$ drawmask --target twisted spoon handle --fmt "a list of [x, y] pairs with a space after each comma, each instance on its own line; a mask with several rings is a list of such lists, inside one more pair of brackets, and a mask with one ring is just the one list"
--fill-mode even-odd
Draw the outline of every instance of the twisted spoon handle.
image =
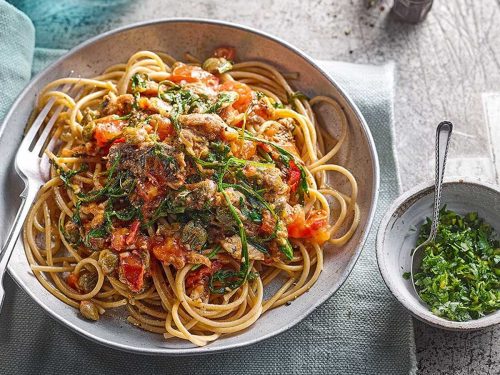
[[444, 176], [445, 166], [449, 143], [453, 127], [452, 122], [444, 121], [438, 125], [436, 132], [436, 143], [435, 154], [436, 158], [435, 162], [436, 164], [435, 173], [435, 183], [434, 206], [433, 217], [431, 229], [429, 237], [433, 239], [436, 234], [439, 221], [439, 216], [442, 184]]

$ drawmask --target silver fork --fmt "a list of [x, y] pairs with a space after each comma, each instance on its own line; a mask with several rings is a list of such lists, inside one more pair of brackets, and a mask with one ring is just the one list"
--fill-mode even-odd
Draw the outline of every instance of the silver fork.
[[[47, 141], [53, 127], [64, 106], [60, 105], [56, 108], [43, 129], [43, 125], [45, 119], [56, 102], [52, 97], [43, 108], [33, 122], [20, 145], [15, 158], [15, 169], [17, 173], [22, 179], [25, 185], [24, 191], [20, 194], [22, 201], [6, 239], [6, 241], [0, 254], [0, 312], [4, 301], [5, 291], [3, 285], [3, 278], [6, 272], [7, 265], [26, 218], [34, 200], [40, 188], [44, 182], [43, 172], [41, 167], [43, 152], [48, 146]], [[72, 85], [68, 83], [60, 90], [67, 93]], [[52, 141], [50, 146], [53, 146]]]

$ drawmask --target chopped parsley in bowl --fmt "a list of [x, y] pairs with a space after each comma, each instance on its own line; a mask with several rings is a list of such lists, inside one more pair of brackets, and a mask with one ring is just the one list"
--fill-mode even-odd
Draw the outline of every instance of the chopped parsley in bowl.
[[[498, 236], [490, 225], [478, 217], [477, 213], [470, 213], [462, 216], [443, 207], [440, 212], [440, 221], [435, 241], [426, 247], [419, 272], [415, 274], [415, 285], [421, 299], [426, 302], [433, 314], [454, 321], [466, 321], [483, 317], [500, 309], [500, 244]], [[425, 241], [429, 234], [431, 226], [431, 218], [427, 219], [420, 229], [417, 245]], [[405, 272], [404, 277], [408, 278], [409, 274]]]

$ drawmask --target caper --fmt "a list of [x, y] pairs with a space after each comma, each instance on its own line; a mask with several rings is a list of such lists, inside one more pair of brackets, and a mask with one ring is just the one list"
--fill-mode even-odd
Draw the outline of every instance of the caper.
[[234, 226], [234, 218], [230, 209], [226, 206], [220, 206], [216, 208], [216, 216], [215, 214], [219, 226], [224, 229], [232, 229]]
[[195, 221], [190, 221], [183, 227], [182, 231], [181, 240], [185, 245], [189, 245], [190, 249], [196, 251], [200, 251], [207, 240], [207, 231], [202, 227], [200, 223], [196, 223]]
[[105, 249], [100, 252], [99, 257], [98, 263], [100, 266], [104, 274], [107, 275], [111, 274], [116, 268], [118, 264], [119, 260], [118, 255], [115, 253], [109, 250]]
[[97, 321], [99, 318], [99, 312], [97, 306], [91, 301], [81, 301], [80, 304], [80, 311], [83, 316], [87, 319]]
[[232, 65], [229, 61], [224, 58], [210, 57], [203, 63], [202, 68], [207, 71], [211, 73], [217, 73], [221, 74], [228, 71], [232, 69]]
[[145, 269], [149, 269], [150, 267], [151, 257], [149, 251], [145, 250], [147, 251], [142, 251], [140, 252], [140, 256], [144, 265]]
[[83, 110], [83, 117], [81, 123], [82, 126], [84, 126], [88, 124], [90, 122], [99, 117], [99, 112], [91, 109], [88, 107]]
[[78, 285], [80, 289], [87, 293], [93, 290], [95, 287], [97, 283], [97, 274], [90, 272], [84, 272], [86, 273], [81, 273], [78, 280]]
[[65, 238], [69, 243], [74, 244], [78, 243], [81, 237], [80, 238], [80, 233], [79, 228], [72, 220], [66, 222], [64, 226], [65, 232], [64, 231]]
[[95, 127], [95, 122], [92, 121], [83, 126], [82, 134], [83, 140], [87, 142], [91, 140], [93, 136]]

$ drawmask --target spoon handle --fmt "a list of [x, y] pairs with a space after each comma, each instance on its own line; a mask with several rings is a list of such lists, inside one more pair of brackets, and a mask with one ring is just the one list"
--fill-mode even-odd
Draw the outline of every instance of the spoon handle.
[[453, 127], [452, 122], [444, 121], [438, 125], [436, 132], [436, 146], [435, 153], [436, 157], [435, 164], [435, 183], [434, 206], [433, 217], [430, 235], [431, 238], [434, 238], [436, 234], [439, 221], [439, 216], [441, 196], [441, 191], [444, 174], [447, 155], [449, 143]]

